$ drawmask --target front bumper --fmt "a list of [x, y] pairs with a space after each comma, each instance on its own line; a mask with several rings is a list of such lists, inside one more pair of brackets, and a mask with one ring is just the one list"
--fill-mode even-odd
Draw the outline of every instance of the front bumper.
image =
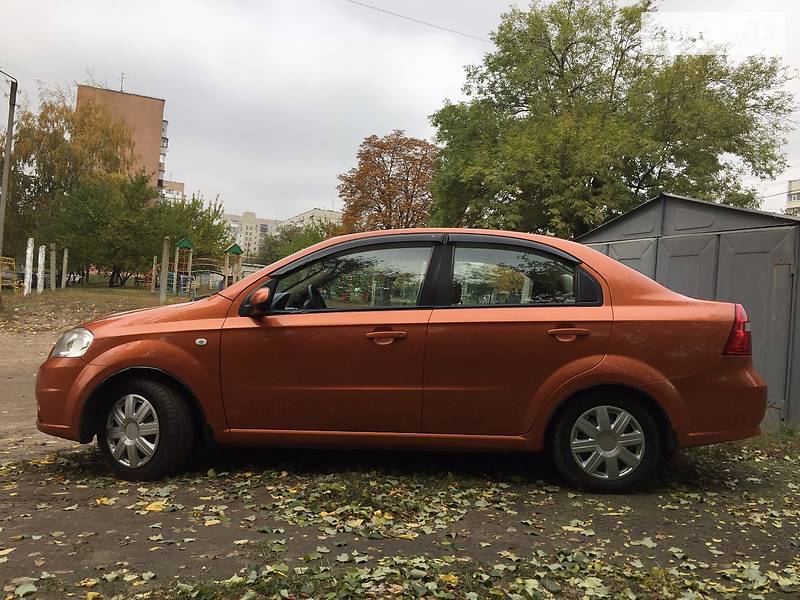
[[88, 366], [79, 358], [56, 358], [50, 357], [40, 367], [37, 374], [35, 393], [37, 401], [37, 428], [44, 433], [71, 440], [80, 441], [80, 414], [82, 403], [76, 391], [80, 388], [76, 384], [83, 376]]

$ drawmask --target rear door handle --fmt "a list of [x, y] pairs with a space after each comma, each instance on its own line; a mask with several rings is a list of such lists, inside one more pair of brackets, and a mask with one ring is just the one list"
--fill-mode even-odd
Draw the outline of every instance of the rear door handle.
[[547, 333], [562, 342], [571, 342], [580, 336], [588, 336], [590, 333], [589, 329], [572, 327], [562, 327], [548, 330]]
[[373, 341], [379, 345], [385, 345], [393, 343], [397, 339], [403, 339], [407, 337], [407, 332], [403, 331], [387, 330], [385, 331], [375, 331], [366, 333], [365, 337]]

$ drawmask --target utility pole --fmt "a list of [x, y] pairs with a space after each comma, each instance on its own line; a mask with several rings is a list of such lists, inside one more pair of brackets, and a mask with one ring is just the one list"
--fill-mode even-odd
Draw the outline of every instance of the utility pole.
[[17, 85], [19, 84], [15, 78], [0, 70], [0, 74], [4, 75], [10, 79], [9, 111], [6, 132], [3, 166], [2, 181], [0, 185], [0, 257], [3, 253], [4, 231], [10, 170], [11, 164], [11, 154], [16, 101]]
[[123, 88], [125, 77], [125, 73], [123, 72], [121, 72], [120, 83], [120, 92], [123, 92]]
[[[0, 256], [3, 256], [4, 232], [8, 190], [8, 181], [10, 173], [12, 140], [16, 101], [17, 86], [18, 82], [14, 77], [0, 70], [0, 74], [4, 75], [9, 78], [10, 82], [9, 107], [6, 132], [5, 147], [3, 157], [3, 166], [2, 179], [0, 182]], [[3, 305], [2, 292], [2, 285], [0, 285], [0, 309]]]

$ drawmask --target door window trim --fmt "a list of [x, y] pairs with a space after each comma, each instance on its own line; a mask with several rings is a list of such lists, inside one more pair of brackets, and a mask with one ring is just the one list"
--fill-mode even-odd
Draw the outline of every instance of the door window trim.
[[[445, 256], [443, 262], [445, 266], [438, 281], [435, 308], [464, 309], [562, 307], [587, 307], [604, 305], [604, 296], [602, 287], [593, 275], [582, 267], [583, 263], [571, 255], [556, 248], [528, 240], [521, 240], [500, 236], [476, 234], [456, 234], [449, 236], [447, 243], [437, 249]], [[576, 269], [576, 302], [566, 303], [466, 304], [452, 304], [452, 287], [454, 275], [455, 251], [456, 246], [485, 248], [510, 249], [521, 249], [525, 251], [532, 251], [541, 255], [548, 256], [573, 264]], [[581, 288], [589, 281], [596, 290], [597, 301], [581, 301]]]
[[342, 254], [349, 254], [353, 251], [365, 251], [409, 247], [430, 247], [431, 253], [415, 306], [405, 306], [347, 307], [318, 309], [303, 309], [279, 311], [270, 314], [282, 315], [339, 313], [344, 312], [370, 312], [379, 311], [432, 309], [433, 305], [436, 279], [435, 275], [441, 271], [441, 267], [437, 260], [438, 250], [444, 238], [444, 234], [399, 234], [377, 238], [362, 238], [328, 247], [301, 258], [270, 273], [266, 281], [249, 292], [239, 307], [239, 316], [247, 316], [251, 296], [260, 288], [269, 287], [273, 295], [280, 279], [293, 273], [319, 260]]
[[271, 278], [287, 275], [319, 259], [350, 250], [364, 247], [394, 245], [415, 242], [427, 242], [434, 246], [444, 242], [444, 234], [395, 234], [376, 237], [369, 237], [354, 239], [330, 246], [316, 251], [279, 268], [269, 274]]
[[[329, 256], [355, 249], [400, 246], [406, 243], [428, 242], [432, 247], [432, 254], [420, 292], [418, 304], [414, 306], [392, 307], [374, 307], [300, 310], [274, 313], [283, 315], [396, 310], [425, 310], [447, 308], [455, 309], [466, 308], [526, 308], [567, 306], [578, 307], [604, 306], [604, 294], [602, 286], [590, 272], [582, 267], [582, 262], [571, 254], [546, 244], [510, 236], [464, 233], [401, 233], [354, 239], [321, 249], [268, 273], [268, 279], [248, 292], [239, 306], [239, 316], [246, 316], [250, 298], [255, 291], [263, 287], [271, 287], [273, 293], [279, 278], [302, 268], [312, 262]], [[553, 256], [574, 264], [578, 270], [577, 296], [579, 302], [554, 304], [537, 303], [525, 304], [466, 305], [454, 305], [450, 303], [451, 298], [455, 249], [456, 244], [472, 245], [530, 250]], [[598, 300], [594, 302], [580, 302], [581, 280], [587, 277], [596, 289]]]

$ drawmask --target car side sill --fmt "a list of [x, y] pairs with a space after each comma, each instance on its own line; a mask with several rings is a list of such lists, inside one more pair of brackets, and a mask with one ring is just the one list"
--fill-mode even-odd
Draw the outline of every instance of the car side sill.
[[531, 450], [532, 446], [530, 439], [524, 436], [482, 435], [470, 435], [394, 432], [365, 432], [302, 430], [244, 429], [230, 429], [229, 445], [244, 446], [292, 446], [296, 447], [331, 446], [347, 447], [358, 446], [377, 448], [475, 450]]

